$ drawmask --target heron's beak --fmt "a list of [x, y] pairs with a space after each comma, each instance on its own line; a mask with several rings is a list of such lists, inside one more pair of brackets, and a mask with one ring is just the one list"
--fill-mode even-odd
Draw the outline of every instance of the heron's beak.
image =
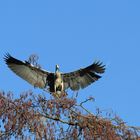
[[56, 65], [56, 71], [59, 71], [59, 65]]

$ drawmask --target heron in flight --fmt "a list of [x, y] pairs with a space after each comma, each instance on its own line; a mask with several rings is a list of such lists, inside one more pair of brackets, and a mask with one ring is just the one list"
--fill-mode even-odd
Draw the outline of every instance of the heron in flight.
[[9, 54], [6, 54], [4, 58], [5, 61], [9, 68], [16, 74], [20, 77], [25, 80], [29, 83], [35, 87], [38, 87], [43, 89], [47, 88], [48, 89], [50, 93], [55, 93], [58, 91], [63, 92], [67, 89], [69, 88], [74, 91], [77, 91], [84, 88], [101, 78], [101, 74], [105, 72], [105, 64], [104, 66], [101, 62], [97, 61], [90, 65], [86, 67], [72, 72], [66, 73], [61, 73], [57, 64], [54, 73], [52, 72], [47, 71], [33, 65], [27, 61], [21, 61], [13, 57]]

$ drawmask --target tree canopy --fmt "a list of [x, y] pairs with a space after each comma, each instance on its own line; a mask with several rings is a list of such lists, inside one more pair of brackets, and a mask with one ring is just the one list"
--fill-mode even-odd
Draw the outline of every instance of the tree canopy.
[[[68, 140], [77, 140], [81, 139], [90, 140], [140, 140], [140, 128], [132, 126], [128, 126], [120, 117], [116, 115], [111, 112], [106, 112], [106, 115], [103, 115], [104, 111], [103, 113], [98, 107], [95, 112], [89, 111], [85, 106], [86, 103], [91, 102], [95, 103], [93, 97], [88, 97], [79, 103], [78, 102], [78, 98], [76, 95], [71, 97], [67, 96], [67, 94], [64, 94], [59, 98], [52, 95], [48, 98], [43, 94], [36, 94], [31, 91], [27, 91], [20, 94], [19, 98], [15, 98], [12, 92], [4, 93], [6, 92], [2, 91], [0, 93], [0, 135], [0, 139], [9, 139], [13, 138], [20, 139], [39, 139], [56, 140], [54, 139], [63, 140], [61, 139]], [[35, 61], [34, 57], [30, 57], [30, 61]], [[37, 66], [36, 62], [34, 62]]]

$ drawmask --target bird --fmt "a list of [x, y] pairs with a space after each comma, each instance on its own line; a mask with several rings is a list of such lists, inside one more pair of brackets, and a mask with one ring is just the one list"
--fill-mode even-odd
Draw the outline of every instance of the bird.
[[27, 61], [22, 61], [12, 57], [8, 52], [4, 57], [5, 62], [12, 71], [17, 75], [35, 87], [37, 87], [43, 89], [49, 89], [47, 90], [51, 93], [62, 92], [66, 92], [64, 91], [70, 88], [73, 91], [78, 91], [81, 89], [83, 89], [91, 84], [101, 78], [101, 73], [102, 75], [105, 71], [105, 65], [103, 65], [103, 63], [99, 61], [96, 61], [90, 65], [84, 68], [81, 68], [75, 71], [66, 73], [61, 73], [60, 70], [59, 65], [56, 65], [55, 68], [55, 72], [50, 72], [43, 69], [32, 64]]

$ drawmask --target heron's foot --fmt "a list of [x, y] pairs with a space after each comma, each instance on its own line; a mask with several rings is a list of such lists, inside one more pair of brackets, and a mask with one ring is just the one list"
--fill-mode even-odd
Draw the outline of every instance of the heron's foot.
[[61, 98], [68, 96], [67, 95], [67, 93], [63, 91], [64, 92], [58, 91], [56, 93], [55, 91], [52, 95], [56, 98], [58, 99]]

